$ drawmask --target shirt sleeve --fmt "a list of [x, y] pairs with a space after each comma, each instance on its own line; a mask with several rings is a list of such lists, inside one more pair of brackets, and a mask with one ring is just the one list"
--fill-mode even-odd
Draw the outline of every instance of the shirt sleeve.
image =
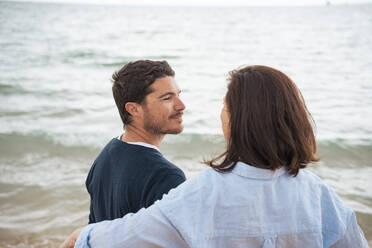
[[165, 215], [161, 211], [156, 204], [146, 209], [142, 209], [135, 214], [130, 213], [121, 218], [110, 221], [104, 221], [89, 225], [83, 229], [74, 247], [81, 248], [99, 248], [103, 247], [120, 248], [145, 247], [161, 247], [184, 248], [190, 248], [188, 246], [180, 234], [169, 221]]
[[357, 220], [355, 215], [353, 211], [345, 233], [341, 239], [337, 241], [334, 245], [331, 246], [331, 248], [346, 248], [353, 247], [364, 248], [368, 248], [368, 245], [362, 230], [361, 229], [357, 223]]

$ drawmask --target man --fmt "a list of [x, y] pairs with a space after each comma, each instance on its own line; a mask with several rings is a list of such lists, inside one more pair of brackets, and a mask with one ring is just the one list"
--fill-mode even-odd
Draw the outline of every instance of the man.
[[114, 98], [124, 126], [124, 134], [111, 140], [105, 147], [93, 163], [86, 181], [86, 186], [91, 198], [89, 224], [121, 217], [128, 213], [134, 213], [143, 207], [148, 207], [170, 190], [185, 181], [185, 175], [181, 170], [163, 157], [158, 148], [162, 140], [166, 134], [178, 134], [183, 130], [182, 117], [185, 106], [179, 97], [181, 91], [174, 78], [175, 73], [166, 61], [139, 60], [141, 61], [131, 62], [113, 74], [113, 84], [112, 89]]

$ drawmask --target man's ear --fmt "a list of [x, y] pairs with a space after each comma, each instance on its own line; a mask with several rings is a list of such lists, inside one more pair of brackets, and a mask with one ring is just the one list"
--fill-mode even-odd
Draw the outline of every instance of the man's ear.
[[138, 103], [132, 102], [127, 102], [125, 105], [125, 109], [131, 116], [136, 117], [134, 116], [139, 116], [141, 113], [140, 105]]

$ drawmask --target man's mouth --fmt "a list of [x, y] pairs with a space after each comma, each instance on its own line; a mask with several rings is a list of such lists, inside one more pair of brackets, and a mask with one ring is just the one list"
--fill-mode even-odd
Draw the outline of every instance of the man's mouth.
[[170, 119], [182, 119], [183, 112], [179, 112], [170, 116]]

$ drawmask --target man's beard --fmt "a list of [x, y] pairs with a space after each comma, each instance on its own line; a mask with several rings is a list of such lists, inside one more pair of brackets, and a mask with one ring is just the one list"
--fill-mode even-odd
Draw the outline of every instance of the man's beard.
[[161, 123], [154, 121], [154, 118], [148, 113], [145, 114], [144, 125], [144, 129], [149, 132], [156, 135], [176, 134], [178, 134], [182, 132], [183, 131], [183, 127], [180, 123], [180, 130], [179, 128], [175, 129], [168, 129], [166, 124], [167, 124], [173, 119], [179, 117], [179, 115], [182, 115], [181, 111], [168, 117], [168, 121], [166, 122]]

